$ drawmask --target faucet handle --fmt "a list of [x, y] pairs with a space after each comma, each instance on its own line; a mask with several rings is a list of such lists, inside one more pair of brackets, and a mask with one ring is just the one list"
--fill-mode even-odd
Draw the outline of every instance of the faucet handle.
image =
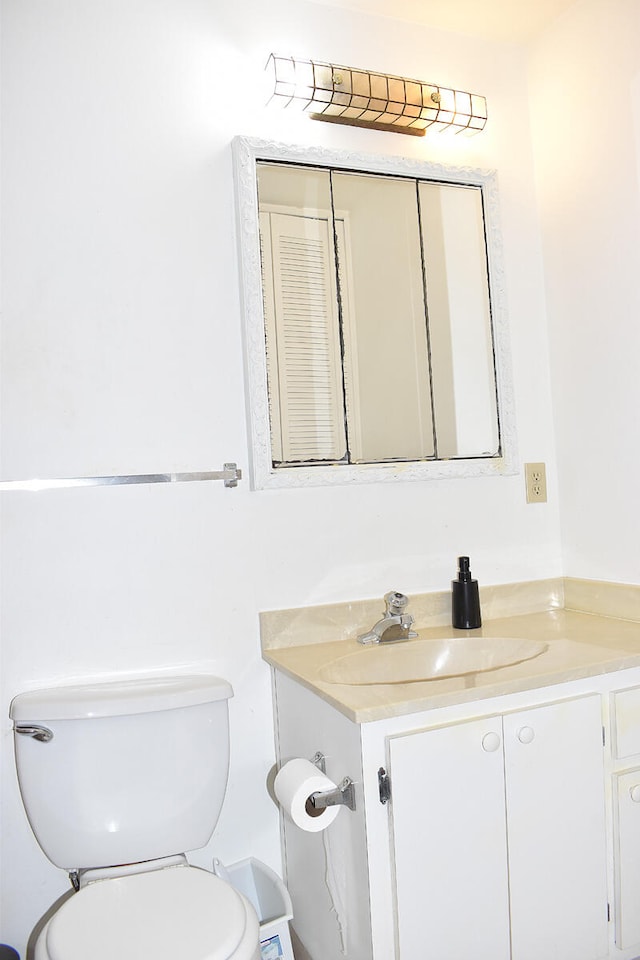
[[409, 603], [409, 600], [407, 596], [397, 591], [391, 591], [384, 596], [386, 607], [386, 615], [391, 616], [401, 616]]

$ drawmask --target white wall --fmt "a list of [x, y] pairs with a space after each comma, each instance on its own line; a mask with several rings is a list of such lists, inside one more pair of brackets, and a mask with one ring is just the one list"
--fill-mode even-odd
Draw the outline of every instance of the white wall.
[[[232, 682], [232, 762], [228, 802], [203, 863], [253, 855], [279, 867], [278, 818], [264, 786], [273, 758], [270, 681], [259, 651], [258, 610], [384, 594], [391, 586], [410, 593], [446, 588], [461, 553], [471, 554], [474, 571], [485, 584], [559, 575], [561, 563], [541, 264], [522, 50], [295, 0], [109, 0], [5, 0], [3, 7], [3, 479], [220, 468], [227, 459], [248, 467], [230, 140], [243, 134], [499, 169], [521, 459], [548, 462], [550, 503], [526, 506], [522, 477], [263, 492], [201, 484], [2, 494], [2, 750], [4, 781], [1, 939], [23, 949], [30, 928], [68, 881], [46, 862], [30, 835], [16, 795], [8, 701], [20, 690], [65, 678], [191, 664], [221, 673]], [[302, 115], [265, 107], [262, 68], [271, 50], [379, 69], [483, 93], [489, 100], [488, 130], [472, 140], [435, 136], [423, 140], [311, 122]]]
[[560, 490], [564, 568], [572, 576], [640, 583], [638, 480], [640, 469], [640, 374], [640, 104], [640, 3], [636, 0], [585, 0], [574, 5], [537, 47], [532, 61], [531, 82], [532, 121], [544, 243]]

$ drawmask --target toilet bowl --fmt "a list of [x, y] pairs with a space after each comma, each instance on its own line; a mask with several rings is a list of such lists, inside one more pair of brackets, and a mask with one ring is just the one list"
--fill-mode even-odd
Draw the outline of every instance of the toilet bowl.
[[35, 941], [35, 960], [260, 960], [259, 925], [254, 908], [240, 892], [209, 871], [189, 865], [183, 850], [195, 850], [207, 844], [218, 818], [227, 781], [229, 755], [228, 700], [232, 693], [229, 684], [215, 676], [152, 678], [46, 689], [18, 695], [11, 703], [18, 776], [24, 807], [35, 836], [49, 860], [68, 871], [77, 889], [46, 922]]
[[46, 924], [36, 942], [34, 960], [138, 960], [148, 956], [158, 960], [259, 960], [259, 928], [255, 912], [246, 899], [228, 884], [206, 871], [186, 865], [90, 882], [64, 904]]

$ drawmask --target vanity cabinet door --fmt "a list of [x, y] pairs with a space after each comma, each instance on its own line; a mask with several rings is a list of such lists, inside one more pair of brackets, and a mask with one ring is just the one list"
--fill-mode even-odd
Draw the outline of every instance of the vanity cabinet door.
[[509, 907], [506, 844], [504, 776], [501, 718], [495, 716], [389, 739], [390, 771], [392, 787], [391, 813], [395, 867], [397, 934], [396, 956], [404, 960], [466, 960], [477, 957], [505, 960], [509, 957]]
[[513, 960], [540, 960], [547, 957], [562, 960], [599, 960], [608, 953], [604, 780], [601, 705], [597, 694], [503, 716], [504, 731], [509, 870], [511, 898], [511, 935]]
[[615, 818], [616, 916], [616, 945], [621, 949], [628, 949], [640, 942], [640, 769], [636, 768], [614, 776]]
[[608, 948], [604, 782], [601, 708], [599, 695], [591, 695], [497, 717], [469, 721], [389, 739], [392, 836], [395, 870], [397, 930], [397, 957], [403, 960], [505, 960], [602, 960]]

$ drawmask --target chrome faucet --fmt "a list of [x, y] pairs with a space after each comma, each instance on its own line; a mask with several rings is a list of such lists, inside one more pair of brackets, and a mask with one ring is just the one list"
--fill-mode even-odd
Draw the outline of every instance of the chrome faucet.
[[416, 638], [418, 634], [410, 629], [414, 621], [413, 615], [404, 613], [409, 601], [405, 595], [396, 591], [391, 591], [384, 596], [386, 608], [383, 617], [374, 625], [370, 631], [357, 637], [360, 644], [373, 644], [394, 642]]

